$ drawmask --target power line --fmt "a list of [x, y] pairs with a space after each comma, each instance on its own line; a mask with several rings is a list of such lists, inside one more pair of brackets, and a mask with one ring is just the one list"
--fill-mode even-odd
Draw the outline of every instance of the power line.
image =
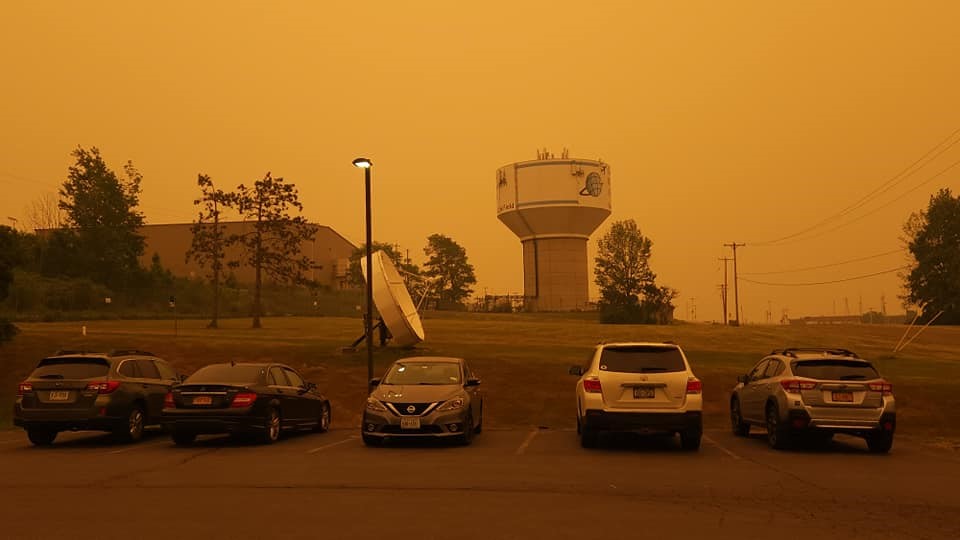
[[872, 200], [888, 191], [898, 184], [904, 181], [954, 146], [960, 143], [960, 137], [950, 142], [960, 132], [960, 128], [958, 128], [915, 161], [866, 195], [834, 214], [823, 219], [811, 226], [786, 236], [762, 242], [754, 242], [753, 245], [764, 246], [776, 244], [803, 235], [828, 223], [841, 218], [862, 207]]
[[745, 278], [741, 278], [742, 280], [753, 284], [771, 286], [788, 286], [792, 287], [824, 285], [859, 280], [895, 272], [910, 268], [909, 264], [904, 266], [870, 274], [835, 280], [819, 282], [793, 283], [779, 283], [756, 281]]
[[759, 272], [742, 272], [741, 275], [751, 275], [755, 276], [764, 275], [769, 275], [789, 273], [820, 269], [833, 267], [877, 258], [897, 253], [902, 253], [906, 251], [906, 247], [878, 254], [877, 254], [839, 262], [786, 270]]

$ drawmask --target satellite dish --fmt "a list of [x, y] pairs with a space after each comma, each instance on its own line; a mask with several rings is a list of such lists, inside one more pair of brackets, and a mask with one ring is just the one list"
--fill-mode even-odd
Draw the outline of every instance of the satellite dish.
[[[372, 254], [372, 278], [373, 300], [382, 319], [397, 345], [404, 347], [412, 346], [424, 340], [424, 330], [416, 307], [399, 272], [390, 259], [383, 251], [377, 251]], [[365, 279], [369, 279], [366, 264], [366, 257], [361, 257], [361, 270]]]

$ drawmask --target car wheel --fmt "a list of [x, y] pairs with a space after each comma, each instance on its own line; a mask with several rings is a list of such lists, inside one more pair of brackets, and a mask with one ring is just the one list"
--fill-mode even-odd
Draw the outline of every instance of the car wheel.
[[780, 420], [778, 407], [774, 404], [769, 404], [766, 410], [766, 422], [768, 443], [771, 448], [780, 450], [789, 448], [790, 444], [790, 439], [789, 426], [784, 425]]
[[873, 453], [887, 453], [891, 450], [894, 438], [893, 433], [887, 432], [880, 432], [882, 433], [873, 434], [866, 437], [866, 441], [869, 451]]
[[701, 445], [702, 432], [697, 430], [688, 430], [680, 433], [681, 443], [681, 449], [688, 451], [698, 451]]
[[733, 398], [730, 405], [730, 415], [732, 431], [735, 436], [745, 437], [750, 435], [750, 424], [745, 422], [742, 417], [741, 409], [739, 399]]
[[27, 434], [28, 438], [33, 445], [40, 446], [48, 446], [53, 443], [58, 434], [58, 431], [49, 429], [37, 428], [32, 428], [27, 430]]
[[582, 448], [594, 448], [598, 446], [599, 434], [594, 429], [590, 429], [585, 426], [581, 426], [580, 435], [580, 440]]
[[174, 443], [179, 446], [186, 446], [192, 444], [195, 440], [197, 436], [197, 433], [178, 431], [174, 431], [171, 436]]
[[276, 407], [271, 407], [268, 412], [265, 419], [265, 426], [260, 438], [260, 442], [264, 444], [271, 444], [275, 442], [279, 439], [281, 428], [281, 417], [279, 412]]
[[456, 438], [457, 443], [464, 446], [469, 446], [472, 442], [474, 434], [474, 426], [472, 412], [467, 415], [464, 421], [463, 433]]
[[128, 414], [126, 423], [122, 426], [118, 427], [114, 433], [117, 438], [125, 442], [137, 442], [142, 438], [145, 420], [143, 407], [139, 404], [135, 404]]
[[483, 406], [481, 405], [479, 420], [476, 427], [474, 429], [474, 433], [477, 434], [481, 433], [483, 428]]
[[364, 445], [369, 446], [382, 446], [383, 441], [380, 437], [370, 436], [371, 435], [362, 434], [361, 437]]
[[315, 432], [322, 433], [329, 430], [331, 421], [331, 409], [328, 402], [324, 402], [321, 406], [320, 416], [314, 430]]

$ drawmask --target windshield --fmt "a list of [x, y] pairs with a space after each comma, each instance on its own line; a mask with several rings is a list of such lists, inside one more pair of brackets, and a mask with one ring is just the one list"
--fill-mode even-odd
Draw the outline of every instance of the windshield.
[[618, 347], [605, 347], [600, 357], [600, 371], [627, 373], [644, 373], [677, 372], [685, 371], [686, 367], [680, 350], [674, 347], [650, 346], [622, 346]]
[[45, 379], [87, 379], [104, 377], [108, 374], [110, 367], [108, 361], [102, 358], [48, 358], [41, 360], [36, 369], [32, 372], [31, 377]]
[[383, 384], [398, 385], [452, 385], [461, 383], [460, 367], [458, 363], [452, 362], [397, 362], [391, 368], [383, 380]]
[[837, 360], [815, 360], [811, 361], [793, 361], [793, 371], [795, 375], [808, 378], [826, 380], [867, 380], [879, 378], [879, 374], [870, 363], [861, 361]]
[[200, 369], [192, 375], [188, 377], [184, 384], [223, 383], [254, 384], [260, 383], [266, 369], [262, 366], [218, 364], [204, 367]]

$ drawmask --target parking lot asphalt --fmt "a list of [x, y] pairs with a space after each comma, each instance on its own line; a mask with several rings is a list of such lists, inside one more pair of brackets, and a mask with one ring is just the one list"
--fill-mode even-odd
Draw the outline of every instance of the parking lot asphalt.
[[721, 430], [706, 432], [700, 452], [682, 452], [676, 438], [611, 437], [600, 449], [582, 450], [574, 431], [535, 429], [485, 430], [469, 448], [433, 443], [399, 443], [380, 448], [364, 447], [357, 431], [336, 429], [324, 434], [292, 435], [270, 446], [239, 443], [223, 437], [202, 438], [192, 447], [175, 447], [164, 434], [152, 434], [136, 445], [117, 445], [107, 436], [91, 433], [64, 433], [51, 448], [32, 448], [21, 431], [0, 431], [0, 527], [3, 538], [556, 538], [668, 536], [674, 538], [843, 538], [960, 538], [960, 454], [900, 439], [890, 455], [871, 455], [862, 440], [839, 436], [827, 446], [780, 452], [770, 450], [759, 434], [743, 439]]

